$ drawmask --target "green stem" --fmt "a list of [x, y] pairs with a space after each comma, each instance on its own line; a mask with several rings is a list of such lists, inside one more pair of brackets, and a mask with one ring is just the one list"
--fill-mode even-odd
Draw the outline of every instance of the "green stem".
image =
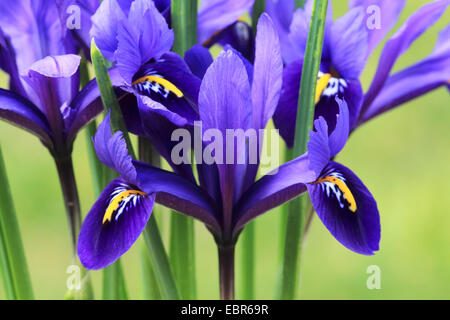
[[145, 246], [141, 246], [141, 252], [140, 257], [142, 273], [142, 296], [144, 300], [161, 300], [162, 296], [161, 291], [159, 287], [158, 280], [156, 273], [154, 269], [154, 265], [149, 253], [149, 252]]
[[235, 288], [234, 281], [234, 261], [235, 245], [225, 246], [218, 245], [219, 267], [220, 289], [220, 296], [222, 300], [234, 300], [235, 296], [234, 295]]
[[[144, 249], [145, 250], [141, 250], [141, 256], [142, 278], [143, 298], [147, 300], [157, 300], [162, 299], [162, 295], [159, 286], [157, 277], [155, 271], [153, 262], [149, 254], [148, 250]], [[142, 137], [138, 137], [138, 144], [139, 160], [143, 162], [151, 164], [157, 167], [160, 167], [160, 157], [152, 145], [149, 139]], [[156, 206], [154, 205], [152, 215], [159, 214]]]
[[[280, 255], [280, 261], [283, 261], [284, 252], [285, 244], [286, 233], [288, 216], [289, 216], [289, 203], [285, 203], [281, 208], [280, 217], [280, 245], [279, 249]], [[293, 151], [292, 147], [291, 149], [286, 148], [284, 155], [284, 162], [282, 163], [285, 163], [293, 159]]]
[[170, 248], [169, 255], [175, 278], [179, 287], [181, 298], [190, 300], [195, 299], [196, 293], [196, 279], [195, 275], [196, 271], [195, 264], [195, 244], [194, 221], [192, 218], [176, 212], [172, 210], [171, 214], [170, 229]]
[[[72, 246], [73, 262], [79, 264], [77, 256], [77, 241], [81, 226], [82, 221], [81, 216], [81, 212], [77, 186], [72, 160], [70, 155], [64, 158], [54, 158], [57, 169], [64, 200], [66, 212], [68, 217]], [[66, 297], [70, 297], [76, 299], [93, 299], [93, 290], [88, 271], [80, 265], [82, 275], [84, 279], [80, 290], [66, 294]]]
[[254, 299], [255, 285], [255, 274], [254, 276], [255, 268], [255, 231], [256, 227], [255, 222], [257, 221], [253, 221], [245, 226], [244, 230], [241, 236], [241, 269], [242, 273], [240, 282], [242, 285], [242, 299], [247, 300]]
[[1, 149], [0, 147], [0, 179], [1, 183], [0, 194], [0, 268], [2, 272], [2, 277], [5, 290], [6, 298], [12, 300], [29, 300], [34, 299], [31, 282], [29, 274], [20, 232], [13, 201], [7, 177], [6, 169]]
[[[299, 156], [307, 151], [307, 145], [309, 137], [309, 133], [313, 125], [315, 101], [315, 93], [317, 78], [322, 52], [323, 39], [328, 0], [314, 0], [311, 23], [306, 47], [302, 73], [298, 105], [295, 136], [293, 152], [293, 156]], [[279, 287], [277, 291], [280, 299], [294, 299], [297, 291], [300, 265], [300, 252], [308, 200], [308, 196], [304, 195], [293, 200], [288, 205], [289, 209], [287, 224], [286, 236], [282, 267]]]
[[76, 247], [78, 236], [81, 226], [81, 218], [80, 205], [78, 193], [71, 155], [64, 158], [54, 158], [57, 169], [64, 200], [67, 215], [69, 222], [73, 257], [76, 257]]
[[[134, 159], [136, 158], [124, 120], [107, 70], [105, 58], [102, 56], [93, 39], [91, 45], [91, 57], [97, 81], [101, 95], [103, 104], [105, 111], [111, 113], [111, 128], [113, 132], [121, 131], [124, 138], [127, 144], [128, 150]], [[178, 294], [173, 276], [169, 265], [167, 255], [154, 217], [152, 214], [144, 232], [144, 237], [151, 256], [155, 264], [155, 269], [160, 285], [162, 291], [165, 299], [178, 299]], [[152, 231], [148, 232], [150, 227]]]
[[[195, 239], [194, 220], [190, 217], [177, 213], [173, 211], [171, 215], [170, 232], [170, 248], [169, 255], [175, 278], [179, 287], [181, 297], [185, 299], [195, 299], [196, 293], [196, 285], [195, 248]], [[172, 0], [171, 7], [171, 21], [175, 36], [173, 50], [181, 56], [197, 42], [197, 0]]]

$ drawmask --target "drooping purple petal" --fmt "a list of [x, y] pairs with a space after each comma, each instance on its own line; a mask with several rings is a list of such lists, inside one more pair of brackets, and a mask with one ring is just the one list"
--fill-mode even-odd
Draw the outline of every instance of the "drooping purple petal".
[[368, 31], [368, 45], [367, 56], [369, 56], [377, 46], [394, 26], [396, 23], [400, 14], [403, 9], [405, 4], [405, 0], [388, 1], [380, 0], [350, 0], [349, 5], [350, 9], [358, 6], [362, 6], [366, 16], [365, 20]]
[[319, 217], [326, 227], [337, 240], [347, 248], [357, 253], [368, 255], [372, 255], [375, 251], [379, 250], [380, 232], [380, 219], [376, 202], [370, 192], [356, 175], [347, 168], [340, 164], [331, 161], [330, 164], [326, 167], [322, 176], [315, 183], [309, 184], [307, 186], [313, 206]]
[[203, 43], [208, 39], [216, 32], [225, 28], [233, 23], [241, 16], [250, 9], [254, 1], [255, 0], [203, 0], [200, 7], [198, 15], [198, 33], [197, 38], [199, 43]]
[[305, 183], [311, 182], [316, 179], [316, 173], [310, 169], [310, 162], [307, 154], [306, 154], [284, 164], [272, 172], [264, 176], [253, 184], [242, 196], [235, 209], [234, 223], [233, 231], [237, 232], [247, 223], [261, 214], [290, 200], [306, 191]]
[[206, 71], [213, 61], [212, 56], [208, 49], [200, 45], [196, 44], [192, 48], [185, 52], [185, 56], [184, 58], [190, 69], [192, 73], [200, 79], [202, 79]]
[[386, 43], [381, 54], [378, 64], [378, 68], [373, 79], [370, 87], [365, 96], [362, 108], [363, 113], [370, 105], [383, 87], [390, 73], [392, 68], [398, 57], [404, 53], [417, 38], [437, 21], [444, 12], [449, 4], [448, 0], [439, 0], [424, 5], [412, 15], [408, 19]]
[[49, 126], [44, 114], [34, 105], [32, 103], [16, 93], [6, 90], [0, 88], [0, 118], [20, 127], [38, 136], [47, 146], [51, 146], [51, 135]]
[[[335, 97], [345, 100], [348, 106], [349, 114], [349, 124], [351, 129], [355, 125], [360, 113], [363, 96], [362, 88], [359, 80], [350, 80], [332, 77], [329, 82], [315, 108], [315, 118], [324, 117], [328, 125], [330, 135], [336, 125], [336, 117], [339, 113], [339, 105]], [[281, 136], [284, 140], [289, 148], [293, 147], [299, 93], [300, 81], [302, 66], [302, 61], [295, 61], [285, 67], [283, 74], [283, 85], [278, 105], [273, 117], [275, 126], [279, 131]]]
[[78, 241], [78, 246], [77, 250], [81, 263], [88, 269], [94, 270], [104, 268], [116, 261], [122, 255], [133, 245], [140, 235], [145, 227], [152, 211], [155, 196], [143, 192], [122, 179], [119, 178], [112, 181], [103, 191], [87, 215], [82, 225]]
[[359, 125], [406, 102], [437, 88], [443, 85], [447, 85], [450, 78], [450, 43], [448, 40], [450, 37], [450, 26], [440, 32], [439, 38], [433, 53], [423, 60], [390, 76], [386, 81], [383, 87], [372, 103], [361, 117]]
[[217, 209], [208, 194], [199, 187], [193, 182], [180, 176], [172, 172], [166, 171], [138, 161], [133, 161], [133, 164], [136, 168], [141, 189], [147, 193], [156, 194], [156, 201], [168, 207], [177, 211], [188, 215], [205, 223], [217, 231], [220, 230], [218, 217], [216, 216]]
[[96, 44], [99, 49], [106, 58], [111, 61], [114, 61], [114, 53], [117, 49], [118, 43], [117, 37], [118, 33], [118, 27], [126, 20], [126, 16], [116, 0], [103, 0], [99, 7], [91, 19], [92, 21], [92, 27], [90, 31], [90, 37], [95, 39]]
[[344, 79], [358, 79], [359, 76], [365, 65], [368, 45], [368, 34], [365, 23], [366, 22], [363, 9], [360, 6], [351, 10], [343, 16], [337, 19], [330, 28], [329, 43], [330, 44], [331, 62], [333, 66]]
[[190, 121], [198, 120], [198, 97], [201, 80], [192, 74], [184, 60], [175, 53], [169, 52], [163, 55], [158, 61], [144, 65], [135, 76], [134, 79], [153, 74], [163, 78], [173, 84], [182, 94], [182, 98], [170, 92], [168, 96], [161, 95], [161, 90], [157, 90], [159, 94], [155, 94], [154, 90], [138, 90], [140, 94], [144, 94], [156, 101], [161, 103], [167, 108], [177, 113]]

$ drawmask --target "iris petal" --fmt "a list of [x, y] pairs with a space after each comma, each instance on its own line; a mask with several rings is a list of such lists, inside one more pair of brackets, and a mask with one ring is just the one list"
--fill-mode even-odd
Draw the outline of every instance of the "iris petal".
[[112, 181], [104, 190], [88, 214], [81, 228], [78, 244], [78, 253], [81, 263], [88, 269], [100, 269], [106, 267], [114, 262], [129, 249], [138, 238], [142, 232], [151, 214], [154, 202], [154, 195], [147, 195], [143, 193], [138, 189], [119, 178]]
[[307, 185], [313, 206], [319, 217], [326, 227], [337, 240], [347, 248], [357, 253], [368, 255], [372, 255], [375, 251], [379, 250], [380, 230], [380, 220], [376, 202], [368, 189], [354, 173], [342, 165], [331, 161], [324, 170], [320, 178], [313, 183]]

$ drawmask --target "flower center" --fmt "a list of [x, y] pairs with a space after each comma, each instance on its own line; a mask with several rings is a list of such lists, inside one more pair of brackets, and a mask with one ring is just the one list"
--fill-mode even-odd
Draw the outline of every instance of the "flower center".
[[161, 95], [165, 98], [167, 98], [171, 92], [179, 98], [183, 98], [183, 94], [181, 90], [180, 90], [172, 83], [166, 79], [161, 76], [156, 74], [151, 74], [153, 75], [148, 75], [140, 78], [132, 82], [132, 85], [140, 91], [150, 94], [150, 90], [156, 93]]
[[139, 190], [127, 190], [122, 187], [116, 189], [112, 194], [112, 198], [105, 212], [103, 219], [102, 224], [104, 224], [111, 221], [114, 214], [115, 214], [115, 219], [116, 221], [124, 211], [128, 205], [132, 203], [135, 207], [140, 196], [144, 196], [148, 194]]
[[347, 82], [343, 78], [335, 77], [336, 72], [333, 68], [329, 73], [324, 73], [319, 70], [315, 98], [315, 103], [317, 104], [322, 96], [331, 97], [338, 95], [342, 95], [347, 87]]
[[332, 192], [339, 203], [340, 208], [344, 208], [346, 204], [345, 203], [346, 201], [348, 209], [352, 212], [356, 212], [357, 208], [356, 202], [354, 197], [352, 193], [348, 187], [345, 182], [345, 178], [341, 174], [337, 173], [332, 173], [324, 177], [320, 178], [314, 182], [320, 184], [322, 190], [326, 192], [327, 196], [330, 197]]

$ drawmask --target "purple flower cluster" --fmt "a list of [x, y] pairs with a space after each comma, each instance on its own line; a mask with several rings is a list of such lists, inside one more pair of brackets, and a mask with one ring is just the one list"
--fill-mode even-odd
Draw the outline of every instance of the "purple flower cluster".
[[[315, 211], [325, 226], [342, 245], [357, 253], [370, 255], [379, 250], [380, 218], [375, 199], [355, 173], [333, 159], [344, 147], [350, 133], [362, 124], [376, 116], [438, 87], [447, 85], [450, 78], [449, 26], [441, 32], [435, 48], [429, 57], [407, 68], [390, 74], [396, 59], [445, 12], [449, 0], [438, 0], [425, 5], [410, 17], [385, 43], [374, 78], [367, 92], [363, 92], [359, 77], [370, 55], [395, 24], [406, 1], [350, 0], [350, 11], [333, 22], [331, 2], [328, 9], [320, 69], [317, 81], [314, 129], [310, 132], [308, 152], [278, 167], [274, 172], [257, 179], [258, 164], [245, 162], [232, 164], [196, 164], [197, 180], [190, 164], [174, 163], [170, 153], [176, 143], [170, 139], [174, 130], [181, 128], [194, 132], [194, 121], [201, 121], [204, 130], [216, 129], [225, 136], [228, 129], [264, 129], [271, 118], [289, 147], [293, 147], [299, 88], [313, 1], [307, 1], [303, 9], [294, 10], [294, 1], [267, 0], [266, 12], [259, 19], [255, 33], [240, 17], [251, 8], [253, 0], [203, 0], [198, 15], [198, 43], [185, 53], [183, 58], [171, 51], [175, 35], [170, 28], [170, 1], [143, 0], [63, 1], [1, 1], [0, 6], [0, 67], [10, 74], [10, 90], [0, 89], [0, 117], [35, 134], [56, 157], [69, 155], [77, 132], [103, 110], [95, 78], [79, 91], [79, 53], [85, 51], [93, 37], [102, 54], [113, 64], [109, 71], [128, 130], [132, 133], [149, 139], [160, 155], [166, 159], [174, 171], [168, 171], [133, 159], [129, 154], [121, 132], [111, 133], [109, 114], [100, 125], [93, 141], [99, 160], [121, 175], [108, 184], [90, 210], [81, 228], [78, 244], [78, 256], [87, 269], [106, 268], [127, 251], [142, 233], [156, 202], [203, 222], [220, 246], [234, 245], [246, 224], [260, 215], [308, 191]], [[90, 27], [69, 32], [62, 17], [70, 4], [81, 6], [82, 22]], [[371, 30], [367, 26], [367, 7], [377, 5], [382, 12], [380, 27]], [[223, 50], [214, 60], [208, 48], [215, 44], [221, 45]], [[249, 146], [244, 144], [233, 154], [247, 156]], [[212, 142], [202, 141], [205, 148]]]

